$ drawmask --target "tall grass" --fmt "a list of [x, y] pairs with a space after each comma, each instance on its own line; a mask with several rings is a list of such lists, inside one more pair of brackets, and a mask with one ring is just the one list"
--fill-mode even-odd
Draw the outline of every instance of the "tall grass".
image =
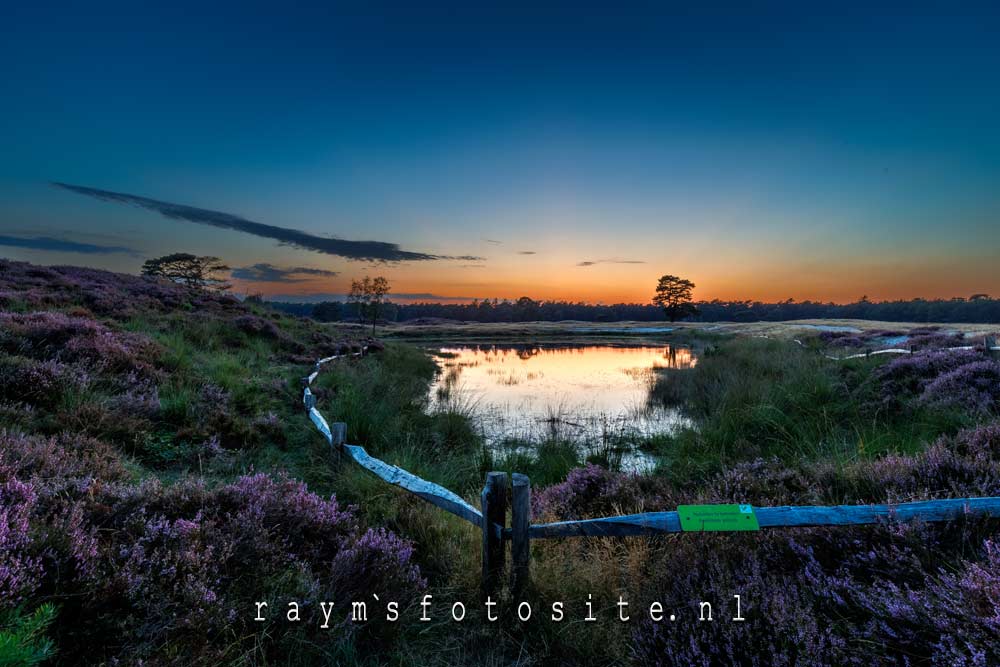
[[902, 416], [879, 413], [868, 380], [872, 369], [886, 360], [861, 359], [845, 362], [830, 360], [811, 350], [773, 339], [737, 338], [707, 349], [693, 370], [663, 372], [652, 390], [652, 399], [680, 406], [694, 418], [696, 427], [682, 431], [665, 446], [657, 448], [665, 455], [660, 471], [676, 478], [698, 478], [740, 461], [774, 457], [788, 463], [808, 461], [833, 461], [842, 463], [892, 453], [912, 453], [921, 450], [932, 437], [954, 431], [968, 421], [963, 416], [919, 409]]

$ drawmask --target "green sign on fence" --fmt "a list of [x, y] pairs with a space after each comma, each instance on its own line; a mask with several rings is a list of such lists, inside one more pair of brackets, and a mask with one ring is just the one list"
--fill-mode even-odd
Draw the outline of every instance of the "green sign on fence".
[[713, 505], [678, 505], [678, 512], [682, 530], [695, 532], [712, 531], [759, 531], [758, 522], [751, 505], [741, 504], [717, 504]]

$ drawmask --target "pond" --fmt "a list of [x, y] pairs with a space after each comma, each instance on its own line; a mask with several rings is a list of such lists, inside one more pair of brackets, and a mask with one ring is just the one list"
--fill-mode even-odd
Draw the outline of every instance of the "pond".
[[698, 362], [690, 348], [666, 345], [620, 344], [446, 344], [434, 348], [441, 370], [430, 391], [433, 407], [458, 409], [470, 414], [488, 445], [495, 450], [555, 439], [577, 443], [583, 455], [611, 450], [624, 469], [638, 470], [651, 468], [655, 461], [631, 444], [658, 434], [669, 434], [691, 423], [679, 410], [651, 403], [648, 395], [658, 373], [690, 369]]

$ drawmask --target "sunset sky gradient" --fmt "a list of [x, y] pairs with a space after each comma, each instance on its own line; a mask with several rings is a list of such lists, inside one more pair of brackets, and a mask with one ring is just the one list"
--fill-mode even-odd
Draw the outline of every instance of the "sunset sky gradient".
[[587, 10], [572, 6], [475, 8], [466, 5], [353, 8], [201, 3], [150, 7], [145, 3], [30, 6], [7, 7], [0, 31], [0, 256], [48, 264], [80, 264], [136, 273], [144, 258], [180, 251], [217, 255], [237, 269], [237, 289], [275, 295], [343, 295], [353, 278], [376, 273], [389, 277], [398, 299], [449, 300], [490, 297], [649, 302], [658, 276], [670, 272], [695, 281], [697, 298], [853, 300], [1000, 294], [1000, 12], [996, 4], [926, 5], [905, 11], [848, 3], [806, 9], [802, 3], [699, 8], [667, 3]]

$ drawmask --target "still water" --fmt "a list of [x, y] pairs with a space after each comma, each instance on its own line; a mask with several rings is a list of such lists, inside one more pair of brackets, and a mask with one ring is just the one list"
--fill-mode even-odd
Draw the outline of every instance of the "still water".
[[691, 369], [698, 361], [690, 349], [665, 345], [553, 345], [453, 344], [435, 348], [441, 370], [430, 391], [434, 407], [455, 407], [471, 414], [488, 445], [496, 449], [518, 443], [556, 438], [577, 443], [583, 454], [614, 447], [624, 469], [648, 468], [652, 462], [643, 453], [627, 447], [628, 443], [660, 433], [670, 433], [689, 422], [679, 411], [651, 403], [648, 395], [658, 373]]

